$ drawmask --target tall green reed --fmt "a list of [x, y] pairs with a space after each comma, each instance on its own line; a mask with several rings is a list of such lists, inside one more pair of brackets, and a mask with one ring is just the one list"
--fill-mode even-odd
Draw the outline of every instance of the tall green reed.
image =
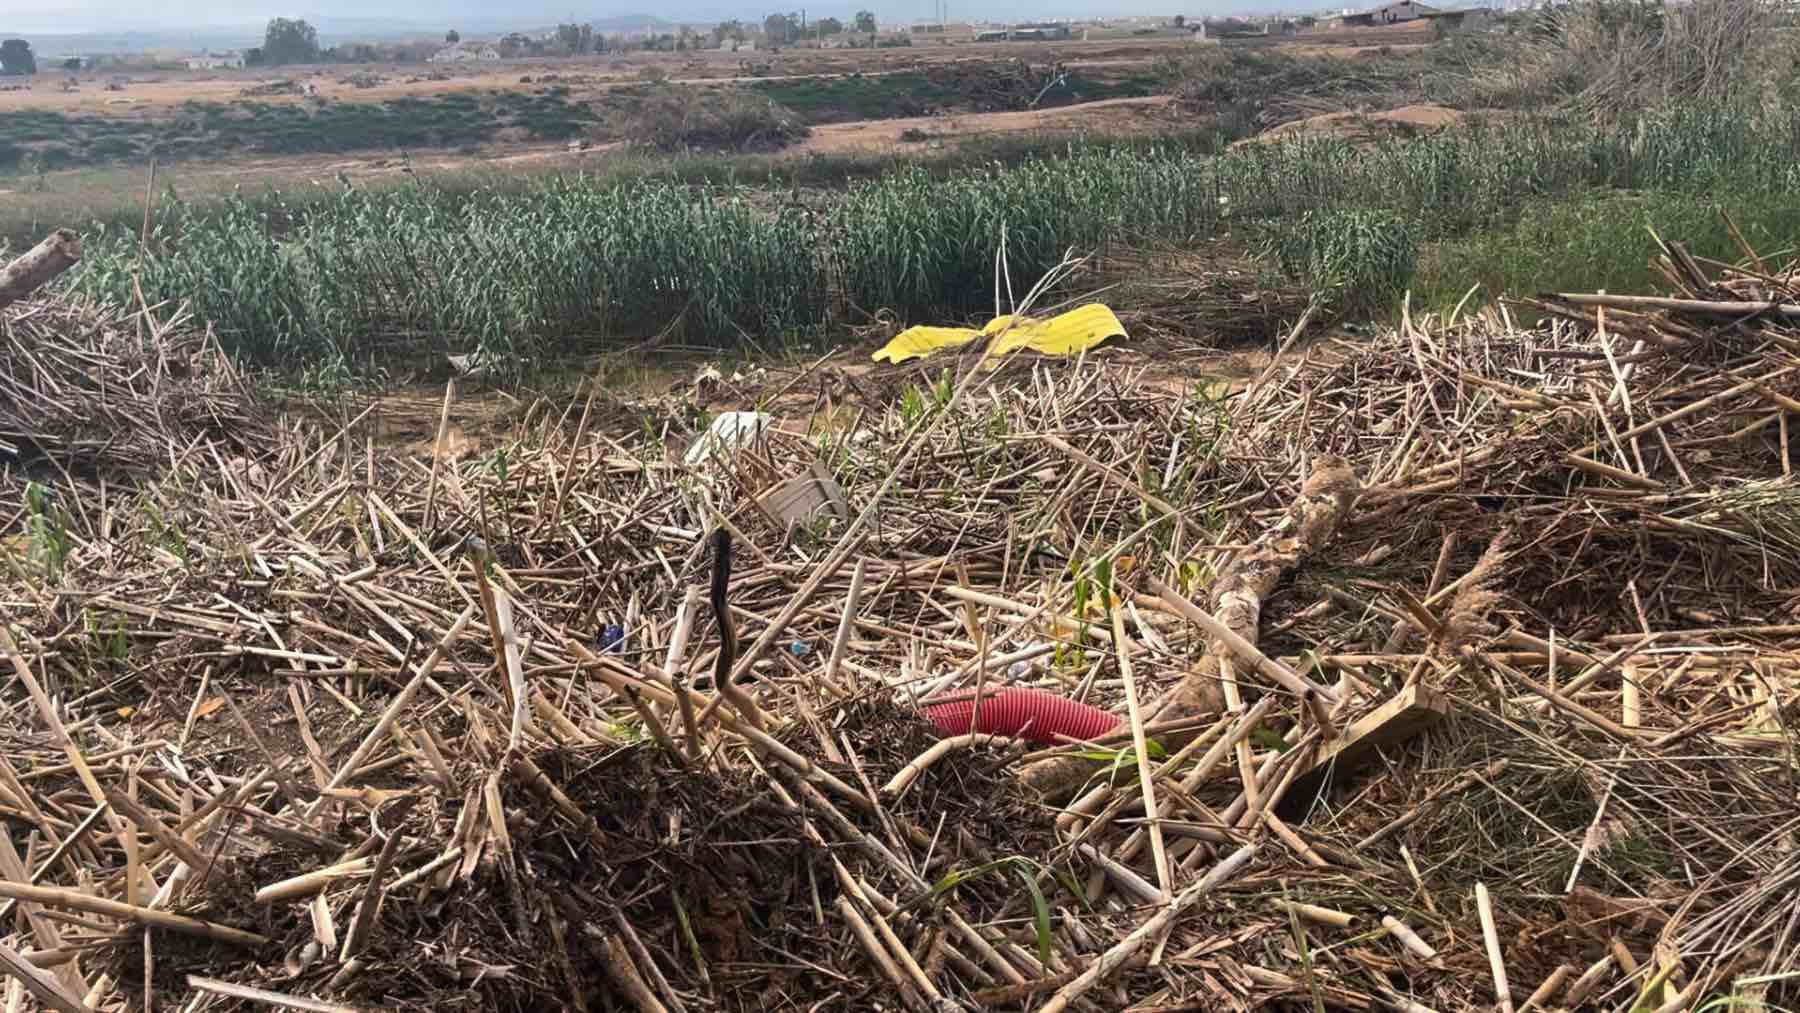
[[[452, 191], [427, 184], [379, 192], [349, 191], [296, 203], [273, 192], [201, 206], [172, 201], [159, 210], [140, 268], [147, 299], [191, 299], [230, 350], [253, 361], [288, 367], [334, 362], [362, 371], [426, 352], [477, 348], [503, 373], [533, 358], [639, 341], [668, 329], [684, 344], [767, 344], [886, 309], [911, 322], [979, 317], [994, 308], [996, 251], [1004, 233], [1012, 280], [1022, 291], [1071, 251], [1101, 255], [1114, 246], [1181, 246], [1232, 235], [1253, 245], [1293, 232], [1292, 223], [1353, 210], [1385, 237], [1332, 253], [1334, 272], [1392, 280], [1410, 271], [1407, 247], [1511, 226], [1522, 208], [1580, 193], [1644, 190], [1706, 199], [1714, 193], [1785, 195], [1800, 189], [1800, 120], [1738, 116], [1721, 109], [1678, 109], [1606, 127], [1522, 117], [1360, 147], [1336, 138], [1302, 137], [1204, 155], [1187, 146], [1071, 146], [1064, 154], [943, 176], [909, 167], [813, 202], [780, 201], [768, 191], [649, 178], [624, 182], [572, 175], [539, 184]], [[140, 258], [137, 232], [114, 227], [89, 236], [87, 260], [70, 283], [89, 294], [129, 299]]]

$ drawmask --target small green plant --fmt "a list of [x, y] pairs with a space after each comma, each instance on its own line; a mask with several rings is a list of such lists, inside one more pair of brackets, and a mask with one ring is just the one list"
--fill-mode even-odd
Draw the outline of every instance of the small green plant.
[[104, 660], [111, 662], [123, 661], [128, 655], [129, 647], [124, 618], [120, 616], [113, 616], [110, 629], [103, 626], [92, 613], [84, 611], [83, 620], [85, 629], [97, 655]]
[[[1122, 782], [1135, 784], [1138, 778], [1137, 755], [1135, 744], [1116, 749], [1099, 748], [1081, 751], [1073, 754], [1104, 766], [1090, 778], [1090, 783], [1104, 776], [1109, 786], [1118, 788]], [[1156, 739], [1146, 739], [1146, 755], [1152, 762], [1167, 759], [1167, 750]]]
[[179, 529], [167, 521], [160, 509], [154, 501], [146, 499], [142, 506], [147, 528], [146, 540], [150, 545], [162, 548], [169, 552], [185, 565], [189, 559], [188, 542]]
[[908, 384], [901, 392], [900, 405], [900, 413], [902, 421], [909, 430], [914, 427], [926, 416], [927, 410], [925, 395], [917, 386]]
[[[926, 895], [926, 899], [934, 899], [966, 882], [986, 876], [1011, 873], [1019, 879], [1029, 895], [1033, 913], [1034, 927], [1040, 960], [1048, 965], [1053, 958], [1049, 906], [1037, 880], [1039, 874], [1048, 871], [1038, 863], [1023, 856], [1010, 856], [967, 869], [954, 869], [934, 884]], [[1077, 897], [1083, 896], [1075, 884], [1064, 881], [1064, 887]]]
[[33, 481], [26, 484], [25, 498], [29, 560], [40, 567], [51, 582], [60, 582], [67, 559], [73, 547], [73, 540], [68, 530], [65, 514], [52, 491], [40, 483]]
[[954, 385], [949, 370], [943, 370], [932, 384], [930, 391], [935, 408], [942, 410], [947, 408], [954, 394]]

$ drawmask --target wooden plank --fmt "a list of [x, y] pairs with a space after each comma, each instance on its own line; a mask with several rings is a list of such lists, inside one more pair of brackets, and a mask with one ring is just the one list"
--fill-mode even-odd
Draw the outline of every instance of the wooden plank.
[[1301, 818], [1317, 797], [1341, 779], [1352, 775], [1384, 748], [1401, 744], [1415, 737], [1444, 718], [1451, 711], [1448, 698], [1426, 686], [1416, 684], [1403, 690], [1348, 727], [1336, 738], [1322, 746], [1312, 766], [1296, 778], [1277, 809], [1278, 816], [1286, 821]]

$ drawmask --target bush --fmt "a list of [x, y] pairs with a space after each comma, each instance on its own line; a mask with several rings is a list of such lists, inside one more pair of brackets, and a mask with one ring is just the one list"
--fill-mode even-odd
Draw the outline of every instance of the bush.
[[1358, 209], [1308, 211], [1295, 221], [1277, 228], [1272, 250], [1284, 272], [1307, 286], [1311, 296], [1339, 315], [1376, 316], [1391, 311], [1410, 286], [1417, 266], [1419, 240], [1412, 223], [1395, 215]]
[[646, 96], [626, 127], [626, 138], [633, 143], [668, 152], [688, 150], [775, 151], [804, 139], [811, 130], [790, 110], [766, 98], [735, 89], [707, 90], [683, 86], [657, 89]]

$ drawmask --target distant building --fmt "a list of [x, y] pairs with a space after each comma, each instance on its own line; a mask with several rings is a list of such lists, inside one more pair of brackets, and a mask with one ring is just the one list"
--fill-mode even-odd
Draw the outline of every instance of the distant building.
[[1420, 14], [1421, 17], [1431, 19], [1433, 26], [1446, 33], [1479, 31], [1491, 28], [1496, 24], [1495, 11], [1489, 8], [1471, 8], [1462, 10], [1436, 11]]
[[440, 50], [431, 56], [428, 62], [437, 63], [484, 62], [499, 61], [502, 57], [498, 50], [492, 46], [460, 43]]
[[1397, 0], [1365, 11], [1342, 16], [1341, 22], [1346, 27], [1361, 27], [1394, 24], [1412, 21], [1435, 14], [1442, 13], [1438, 9], [1413, 0]]
[[242, 69], [245, 65], [245, 60], [242, 54], [234, 52], [219, 54], [203, 53], [197, 56], [186, 58], [185, 65], [190, 70]]
[[1072, 35], [1069, 25], [1053, 23], [1025, 23], [1001, 29], [994, 29], [978, 32], [974, 39], [979, 42], [1020, 41], [1053, 41], [1070, 39]]

